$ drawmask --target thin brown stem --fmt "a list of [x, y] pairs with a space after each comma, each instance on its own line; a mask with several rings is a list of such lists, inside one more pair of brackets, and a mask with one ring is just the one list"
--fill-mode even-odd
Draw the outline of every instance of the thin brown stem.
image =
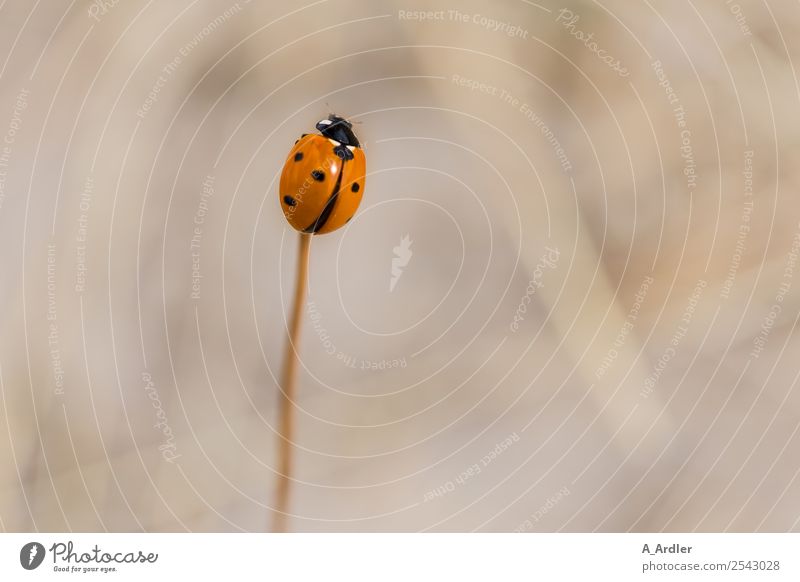
[[295, 290], [284, 358], [281, 390], [278, 412], [279, 422], [278, 461], [278, 480], [275, 493], [275, 503], [273, 517], [273, 532], [286, 532], [287, 514], [291, 485], [293, 462], [293, 448], [292, 444], [294, 431], [293, 406], [295, 397], [300, 334], [304, 303], [307, 286], [311, 234], [300, 233], [298, 260]]

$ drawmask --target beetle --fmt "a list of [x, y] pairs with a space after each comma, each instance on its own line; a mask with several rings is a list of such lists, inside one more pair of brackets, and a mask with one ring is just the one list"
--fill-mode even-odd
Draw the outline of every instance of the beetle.
[[364, 192], [366, 168], [366, 158], [360, 143], [352, 129], [352, 123], [334, 113], [316, 123], [317, 134], [304, 134], [295, 143], [288, 155], [281, 174], [279, 189], [280, 204], [289, 224], [295, 229], [304, 233], [323, 234], [334, 231], [346, 224], [357, 211]]

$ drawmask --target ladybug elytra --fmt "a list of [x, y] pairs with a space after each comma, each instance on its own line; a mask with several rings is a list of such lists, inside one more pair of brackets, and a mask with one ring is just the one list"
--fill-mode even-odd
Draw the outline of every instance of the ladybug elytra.
[[363, 196], [366, 168], [365, 155], [358, 140], [352, 130], [352, 124], [342, 117], [332, 114], [316, 124], [317, 134], [304, 134], [290, 151], [282, 171], [279, 189], [280, 204], [290, 225], [297, 230], [305, 233], [322, 234], [334, 231], [348, 222], [355, 213]]

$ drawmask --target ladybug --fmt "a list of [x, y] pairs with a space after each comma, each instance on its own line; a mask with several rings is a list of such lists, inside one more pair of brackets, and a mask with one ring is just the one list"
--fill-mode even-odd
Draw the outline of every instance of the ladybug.
[[366, 168], [365, 155], [352, 129], [352, 124], [342, 117], [332, 114], [316, 124], [317, 134], [303, 134], [290, 151], [282, 171], [279, 189], [279, 196], [282, 209], [290, 225], [295, 229], [304, 233], [321, 234], [332, 232], [347, 223], [355, 213], [363, 196]]

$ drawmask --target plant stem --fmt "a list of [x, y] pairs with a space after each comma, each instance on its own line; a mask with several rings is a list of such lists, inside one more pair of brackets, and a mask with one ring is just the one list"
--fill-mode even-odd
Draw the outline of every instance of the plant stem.
[[286, 532], [287, 513], [293, 464], [293, 453], [292, 444], [294, 427], [293, 410], [296, 389], [297, 367], [299, 359], [299, 343], [303, 309], [307, 286], [310, 244], [312, 234], [300, 233], [296, 285], [288, 331], [286, 350], [284, 356], [282, 385], [278, 411], [279, 420], [278, 467], [278, 481], [275, 493], [273, 532]]

